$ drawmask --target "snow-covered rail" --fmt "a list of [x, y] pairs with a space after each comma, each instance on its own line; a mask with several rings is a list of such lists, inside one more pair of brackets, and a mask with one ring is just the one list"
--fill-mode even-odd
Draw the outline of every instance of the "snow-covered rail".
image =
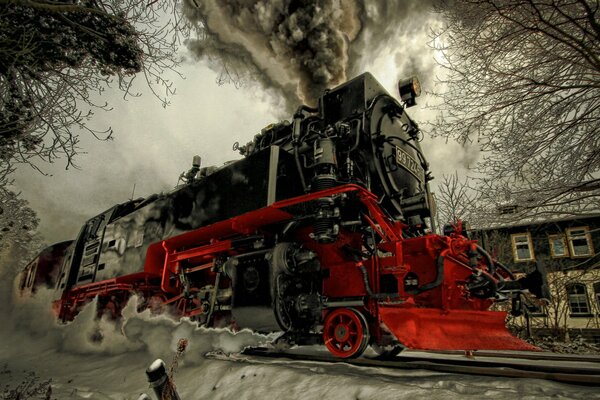
[[502, 377], [543, 379], [579, 385], [600, 386], [600, 357], [563, 355], [548, 353], [500, 352], [469, 352], [468, 354], [455, 352], [427, 352], [405, 351], [398, 356], [390, 359], [371, 358], [367, 357], [341, 360], [321, 352], [310, 352], [299, 349], [283, 351], [277, 351], [265, 348], [249, 348], [244, 351], [238, 361], [274, 358], [331, 363], [342, 363], [365, 367], [400, 369], [421, 369], [439, 372]]

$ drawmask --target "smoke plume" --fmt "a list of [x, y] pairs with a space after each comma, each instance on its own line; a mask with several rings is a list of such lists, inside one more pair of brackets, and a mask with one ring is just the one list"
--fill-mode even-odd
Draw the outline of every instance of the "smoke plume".
[[236, 0], [185, 0], [185, 13], [189, 20], [196, 23], [201, 31], [199, 38], [189, 42], [188, 46], [197, 57], [221, 60], [224, 73], [233, 80], [249, 76], [260, 81], [265, 87], [278, 89], [289, 99], [314, 104], [321, 91], [347, 80], [348, 44], [354, 41], [360, 29], [357, 5], [351, 0], [295, 1], [290, 0], [260, 1]]
[[[352, 0], [184, 0], [184, 14], [196, 26], [198, 34], [196, 38], [188, 41], [188, 47], [197, 58], [208, 61], [211, 66], [220, 71], [219, 83], [232, 82], [236, 84], [247, 80], [260, 82], [264, 88], [274, 90], [285, 97], [288, 110], [303, 102], [313, 106], [323, 90], [336, 86], [362, 71], [368, 60], [373, 59], [398, 36], [409, 38], [412, 33], [421, 33], [426, 29], [423, 25], [435, 0], [380, 1], [364, 2]], [[418, 68], [420, 63], [415, 60], [423, 54], [408, 53], [400, 57], [399, 67], [407, 64], [413, 69]]]

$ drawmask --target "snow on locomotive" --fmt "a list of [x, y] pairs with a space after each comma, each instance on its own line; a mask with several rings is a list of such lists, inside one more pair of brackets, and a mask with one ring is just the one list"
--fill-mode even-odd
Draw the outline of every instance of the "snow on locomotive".
[[[368, 72], [323, 94], [316, 109], [304, 105], [287, 121], [269, 126], [244, 146], [233, 146], [245, 157], [219, 168], [201, 168], [198, 157], [184, 178], [185, 184], [168, 193], [118, 204], [86, 222], [75, 240], [55, 256], [56, 262], [43, 270], [58, 295], [53, 307], [61, 321], [72, 320], [83, 305], [98, 296], [98, 304], [117, 313], [133, 293], [140, 295], [148, 308], [171, 310], [207, 326], [238, 326], [263, 331], [284, 331], [284, 339], [297, 344], [322, 342], [333, 355], [344, 358], [360, 356], [369, 344], [378, 352], [397, 353], [403, 346], [418, 349], [509, 349], [532, 350], [536, 348], [510, 335], [505, 326], [506, 313], [488, 310], [496, 300], [518, 300], [523, 290], [541, 293], [534, 279], [516, 281], [510, 271], [493, 261], [487, 253], [457, 230], [445, 236], [429, 233], [426, 222], [431, 220], [432, 203], [427, 181], [431, 179], [419, 142], [420, 130], [404, 111], [419, 93], [418, 83], [414, 78], [399, 85], [404, 108]], [[23, 273], [36, 275], [31, 263]]]

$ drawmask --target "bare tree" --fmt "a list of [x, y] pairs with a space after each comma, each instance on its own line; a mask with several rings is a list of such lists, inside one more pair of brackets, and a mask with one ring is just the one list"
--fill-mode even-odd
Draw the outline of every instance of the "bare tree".
[[437, 184], [437, 189], [435, 193], [437, 226], [442, 228], [445, 224], [454, 223], [459, 220], [470, 220], [474, 215], [476, 204], [477, 193], [469, 186], [470, 179], [468, 177], [461, 179], [456, 170], [455, 173], [449, 175], [443, 174], [441, 182]]
[[42, 162], [51, 162], [60, 157], [66, 157], [66, 167], [72, 166], [77, 153], [80, 132], [87, 132], [101, 139], [111, 138], [111, 127], [97, 128], [89, 124], [94, 112], [111, 108], [102, 99], [101, 94], [113, 84], [122, 91], [125, 97], [138, 94], [129, 92], [137, 75], [143, 75], [154, 94], [166, 104], [174, 89], [163, 73], [178, 66], [177, 47], [182, 36], [186, 35], [187, 24], [180, 22], [177, 1], [123, 0], [0, 0], [0, 183], [5, 184], [16, 163], [28, 163], [36, 167]]
[[525, 214], [551, 214], [562, 213], [574, 215], [600, 209], [600, 4], [595, 0], [458, 0], [444, 3], [436, 9], [446, 19], [445, 28], [435, 33], [433, 44], [441, 51], [440, 62], [446, 73], [440, 78], [441, 117], [435, 127], [434, 134], [454, 138], [461, 142], [477, 141], [483, 156], [476, 168], [481, 175], [480, 190], [492, 211], [506, 202], [512, 202], [521, 212], [513, 213], [512, 218], [520, 218]]
[[27, 203], [16, 194], [0, 186], [0, 302], [4, 304], [11, 301], [13, 280], [18, 272], [37, 255], [44, 246], [43, 240], [35, 231], [39, 221], [34, 211], [29, 207]]
[[22, 245], [27, 245], [30, 241], [39, 221], [34, 211], [28, 205], [26, 201], [22, 199], [16, 194], [4, 188], [0, 188], [0, 250], [10, 243]]
[[79, 134], [87, 133], [103, 140], [111, 139], [112, 128], [94, 126], [92, 119], [95, 111], [109, 110], [110, 106], [102, 100], [102, 93], [113, 86], [122, 91], [124, 97], [140, 95], [131, 91], [133, 80], [141, 75], [155, 95], [165, 106], [174, 90], [172, 83], [165, 76], [166, 72], [175, 70], [179, 63], [178, 44], [189, 32], [189, 25], [181, 18], [178, 0], [162, 1], [148, 0], [0, 0], [0, 242], [5, 246], [23, 248], [31, 247], [32, 231], [37, 225], [35, 214], [18, 195], [9, 190], [10, 176], [17, 164], [26, 163], [40, 170], [40, 165], [61, 158], [66, 159], [66, 169], [74, 165], [74, 159], [79, 150]]

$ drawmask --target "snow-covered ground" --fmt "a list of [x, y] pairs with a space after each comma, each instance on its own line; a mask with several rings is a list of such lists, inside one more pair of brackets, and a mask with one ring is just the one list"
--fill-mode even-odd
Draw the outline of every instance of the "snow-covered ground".
[[[24, 302], [1, 310], [4, 317], [0, 326], [0, 400], [4, 386], [15, 387], [32, 371], [42, 380], [51, 379], [52, 399], [137, 399], [141, 393], [153, 394], [146, 381], [145, 368], [157, 358], [163, 358], [169, 367], [180, 338], [188, 338], [189, 344], [175, 374], [175, 382], [182, 399], [409, 399], [429, 398], [427, 400], [460, 398], [527, 399], [554, 398], [585, 399], [600, 398], [598, 389], [538, 380], [481, 377], [417, 370], [401, 370], [369, 369], [343, 364], [332, 365], [313, 362], [267, 361], [248, 361], [235, 354], [245, 346], [265, 343], [270, 338], [244, 330], [234, 334], [226, 330], [200, 329], [188, 321], [175, 322], [166, 317], [153, 317], [147, 312], [137, 314], [133, 303], [126, 308], [124, 321], [118, 326], [107, 320], [95, 321], [93, 305], [85, 309], [70, 325], [56, 325], [48, 308], [51, 292], [41, 292], [34, 301]], [[205, 357], [208, 352], [224, 355], [216, 357]], [[101, 337], [101, 341], [91, 339]]]

